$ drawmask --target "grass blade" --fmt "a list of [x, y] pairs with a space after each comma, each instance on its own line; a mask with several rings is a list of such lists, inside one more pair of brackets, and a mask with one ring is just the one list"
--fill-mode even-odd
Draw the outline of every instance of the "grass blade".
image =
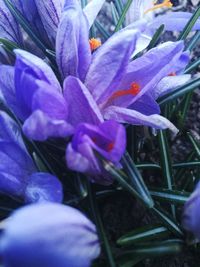
[[[161, 158], [161, 166], [163, 173], [162, 171], [165, 181], [165, 183], [168, 189], [171, 190], [172, 190], [173, 178], [173, 172], [171, 167], [172, 165], [171, 158], [169, 152], [169, 148], [167, 139], [165, 131], [160, 130], [158, 133], [159, 142]], [[172, 204], [171, 209], [172, 207], [172, 213], [175, 219], [176, 217], [175, 207]]]
[[164, 24], [162, 24], [157, 30], [152, 38], [152, 39], [147, 48], [147, 50], [149, 50], [155, 47], [159, 39], [163, 33], [164, 31]]
[[192, 51], [196, 46], [199, 42], [200, 40], [200, 31], [197, 31], [190, 41], [186, 47], [185, 51], [186, 50]]
[[96, 28], [98, 29], [101, 35], [102, 35], [105, 40], [107, 40], [110, 36], [110, 35], [105, 29], [101, 23], [97, 20], [96, 19], [95, 24]]
[[124, 8], [121, 15], [115, 28], [115, 32], [119, 31], [125, 19], [127, 11], [128, 11], [131, 5], [133, 0], [128, 0], [124, 7]]
[[112, 253], [108, 240], [106, 235], [102, 221], [99, 214], [98, 205], [95, 196], [90, 183], [87, 179], [87, 184], [88, 196], [91, 209], [92, 213], [96, 223], [103, 245], [105, 249], [106, 254], [109, 264], [110, 267], [116, 267]]
[[187, 24], [183, 30], [180, 34], [178, 40], [185, 40], [190, 32], [191, 32], [193, 27], [200, 16], [200, 8], [199, 6]]
[[151, 207], [135, 189], [135, 188], [126, 181], [127, 177], [122, 176], [122, 175], [111, 163], [105, 162], [104, 163], [104, 167], [107, 172], [117, 181], [124, 190], [128, 192], [136, 198], [148, 208], [152, 208]]
[[128, 153], [126, 151], [122, 159], [122, 164], [126, 173], [130, 180], [130, 182], [131, 184], [141, 197], [142, 198], [145, 203], [146, 201], [147, 206], [151, 208], [152, 206], [153, 208], [154, 203], [152, 199], [148, 189], [144, 182], [142, 177], [140, 173], [137, 169], [134, 163]]
[[159, 189], [151, 190], [150, 192], [152, 196], [155, 200], [162, 201], [167, 203], [178, 204], [184, 205], [185, 203], [188, 199], [190, 194], [185, 192], [175, 190], [171, 190], [165, 189], [161, 188], [163, 189]]
[[171, 93], [167, 94], [164, 96], [158, 99], [158, 103], [160, 104], [160, 106], [166, 105], [164, 104], [171, 102], [184, 95], [195, 90], [200, 84], [200, 78], [197, 78], [187, 83], [183, 86], [181, 86], [176, 89]]
[[179, 237], [183, 237], [184, 234], [183, 233], [181, 229], [180, 228], [179, 224], [178, 224], [165, 212], [159, 207], [153, 207], [152, 209], [157, 216], [157, 217], [161, 218], [160, 219], [167, 228], [173, 233], [177, 236]]
[[165, 237], [170, 235], [171, 233], [166, 227], [159, 225], [150, 225], [143, 227], [142, 227], [135, 230], [125, 235], [124, 235], [117, 240], [117, 244], [121, 246], [126, 246], [136, 244], [137, 246], [137, 243], [146, 241], [153, 240]]
[[186, 74], [190, 73], [200, 65], [200, 58], [198, 59], [192, 63], [187, 66], [189, 67], [186, 68], [184, 73]]
[[10, 0], [4, 0], [5, 3], [10, 11], [17, 21], [27, 33], [30, 37], [41, 50], [45, 53], [47, 48], [45, 46], [40, 40], [40, 39], [37, 35], [31, 28], [30, 24], [29, 23], [23, 16], [13, 5]]

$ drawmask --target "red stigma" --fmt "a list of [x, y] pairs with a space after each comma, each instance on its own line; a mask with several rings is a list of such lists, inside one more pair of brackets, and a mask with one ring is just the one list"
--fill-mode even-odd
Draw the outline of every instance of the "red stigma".
[[176, 76], [176, 74], [177, 73], [173, 72], [168, 75], [169, 76]]
[[106, 149], [109, 153], [112, 149], [113, 151], [114, 145], [114, 143], [112, 142], [108, 144], [106, 148]]

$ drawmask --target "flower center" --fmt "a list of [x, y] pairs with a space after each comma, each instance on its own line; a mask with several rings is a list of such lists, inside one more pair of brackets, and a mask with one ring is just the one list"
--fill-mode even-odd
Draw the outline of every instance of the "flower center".
[[97, 49], [97, 48], [101, 46], [101, 41], [97, 39], [93, 38], [92, 37], [89, 41], [91, 51], [93, 51]]
[[127, 89], [125, 90], [120, 90], [116, 92], [111, 96], [110, 100], [114, 100], [114, 99], [122, 96], [131, 95], [136, 96], [140, 91], [140, 85], [137, 83], [133, 82], [128, 90]]
[[145, 11], [144, 14], [148, 14], [147, 13], [155, 10], [161, 8], [168, 7], [166, 8], [171, 8], [173, 5], [170, 0], [165, 0], [161, 3], [160, 4], [156, 4], [157, 2], [157, 0], [153, 2], [153, 5], [155, 5], [151, 8]]

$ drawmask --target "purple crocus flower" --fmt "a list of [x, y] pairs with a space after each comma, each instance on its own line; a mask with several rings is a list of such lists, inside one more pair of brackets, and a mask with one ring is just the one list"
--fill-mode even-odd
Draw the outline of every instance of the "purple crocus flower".
[[126, 144], [126, 133], [124, 127], [120, 125], [114, 121], [108, 121], [96, 126], [89, 124], [79, 124], [73, 137], [72, 142], [68, 146], [66, 152], [66, 156], [67, 164], [70, 169], [85, 173], [89, 175], [91, 180], [100, 183], [105, 184], [109, 184], [113, 181], [103, 168], [101, 163], [96, 153], [108, 160], [117, 165], [121, 158], [125, 150]]
[[199, 211], [200, 205], [200, 183], [198, 183], [194, 191], [191, 195], [188, 201], [185, 203], [183, 215], [183, 220], [182, 218], [184, 228], [189, 231], [192, 232], [200, 241], [200, 215]]
[[45, 201], [62, 202], [62, 188], [61, 184], [58, 179], [54, 176], [50, 174], [46, 173], [38, 172], [32, 160], [27, 151], [22, 139], [19, 127], [6, 113], [0, 111], [0, 163], [1, 161], [0, 170], [0, 193], [8, 195], [12, 197], [18, 198], [28, 203]]
[[[115, 34], [110, 38], [92, 54], [88, 42], [88, 36], [89, 36], [87, 23], [84, 14], [76, 1], [73, 1], [73, 5], [66, 2], [57, 35], [56, 46], [57, 61], [61, 73], [64, 79], [69, 75], [73, 75], [80, 79], [87, 89], [88, 93], [93, 97], [102, 113], [105, 120], [109, 119], [124, 123], [128, 123], [138, 125], [146, 125], [160, 129], [170, 128], [173, 132], [177, 132], [175, 126], [166, 119], [159, 115], [160, 111], [158, 104], [156, 103], [156, 99], [159, 95], [160, 89], [157, 88], [162, 79], [175, 72], [178, 73], [182, 72], [185, 67], [188, 63], [189, 57], [187, 52], [183, 52], [184, 48], [183, 42], [167, 42], [149, 51], [141, 57], [133, 61], [129, 61], [135, 48], [139, 35], [138, 31], [134, 28], [129, 26]], [[70, 44], [66, 42], [65, 36], [72, 40]], [[174, 87], [170, 85], [166, 90], [173, 90]], [[185, 81], [186, 77], [183, 78], [179, 84]], [[78, 90], [81, 91], [83, 86], [82, 84]], [[80, 23], [74, 18], [79, 18]], [[162, 89], [162, 95], [166, 91]], [[68, 83], [69, 88], [72, 86]]]
[[[15, 51], [17, 57], [15, 67], [5, 66], [0, 67], [2, 74], [0, 78], [0, 84], [6, 103], [21, 120], [24, 121], [23, 130], [26, 136], [32, 139], [43, 141], [51, 137], [60, 137], [65, 138], [75, 133], [75, 139], [66, 151], [68, 151], [71, 147], [74, 151], [74, 157], [72, 161], [68, 152], [66, 157], [69, 168], [89, 173], [93, 175], [96, 173], [99, 179], [102, 168], [100, 163], [95, 157], [95, 151], [99, 153], [115, 164], [119, 161], [124, 151], [126, 138], [124, 128], [116, 122], [110, 121], [104, 122], [104, 121], [98, 106], [90, 93], [83, 83], [76, 77], [69, 76], [65, 79], [62, 92], [59, 84], [55, 76], [49, 66], [40, 59], [27, 52], [20, 50]], [[89, 161], [90, 165], [81, 168], [78, 163], [80, 155], [85, 158], [84, 162]], [[97, 143], [92, 143], [90, 134], [97, 135]], [[85, 153], [80, 148], [83, 141], [89, 152]], [[111, 147], [106, 148], [104, 144], [110, 143]], [[77, 137], [81, 133], [84, 139]], [[113, 135], [109, 132], [113, 129]], [[88, 138], [84, 138], [87, 134]], [[96, 166], [93, 166], [95, 161]]]
[[59, 204], [47, 203], [42, 204], [33, 204], [22, 208], [18, 210], [7, 220], [5, 229], [1, 239], [1, 248], [0, 252], [2, 260], [6, 267], [58, 267], [87, 267], [91, 266], [91, 261], [99, 256], [100, 248], [98, 238], [94, 224], [79, 211], [71, 207]]

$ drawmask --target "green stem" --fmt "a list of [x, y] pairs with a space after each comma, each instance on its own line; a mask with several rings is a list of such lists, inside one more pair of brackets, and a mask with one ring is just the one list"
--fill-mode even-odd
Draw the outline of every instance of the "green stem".
[[90, 183], [87, 179], [87, 181], [88, 196], [89, 200], [91, 209], [99, 232], [100, 237], [104, 246], [105, 251], [110, 267], [116, 267], [112, 253], [110, 247], [106, 234], [104, 228], [102, 221], [99, 214], [98, 205], [96, 199]]

